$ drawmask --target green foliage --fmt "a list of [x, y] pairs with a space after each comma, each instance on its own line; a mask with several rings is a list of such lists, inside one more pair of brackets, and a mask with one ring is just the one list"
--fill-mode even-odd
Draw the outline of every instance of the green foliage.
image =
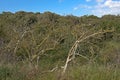
[[[31, 80], [54, 80], [58, 79], [60, 75], [61, 67], [64, 64], [70, 49], [75, 42], [82, 34], [84, 38], [85, 37], [91, 34], [99, 31], [112, 30], [113, 30], [113, 32], [109, 32], [92, 37], [84, 41], [79, 45], [78, 46], [76, 52], [85, 57], [87, 57], [87, 59], [84, 58], [77, 55], [75, 55], [75, 59], [68, 65], [70, 66], [68, 70], [70, 74], [64, 75], [65, 79], [70, 80], [118, 80], [120, 79], [119, 75], [119, 69], [114, 69], [112, 68], [108, 69], [109, 66], [105, 67], [102, 66], [104, 65], [114, 65], [112, 64], [119, 66], [120, 60], [120, 26], [120, 16], [110, 15], [104, 15], [104, 16], [100, 18], [96, 16], [92, 15], [87, 15], [79, 17], [73, 16], [74, 15], [61, 16], [57, 14], [49, 12], [41, 13], [36, 13], [30, 12], [20, 11], [15, 13], [8, 12], [4, 12], [0, 14], [0, 60], [4, 60], [6, 61], [0, 61], [0, 64], [3, 65], [2, 63], [6, 64], [10, 64], [12, 63], [16, 64], [17, 68], [13, 65], [9, 66], [4, 65], [4, 66], [0, 66], [0, 80], [30, 80], [29, 75], [30, 77], [31, 75]], [[49, 70], [55, 67], [55, 66], [59, 66], [58, 70], [52, 73], [45, 73]], [[100, 64], [101, 66], [93, 66], [89, 65], [88, 68], [86, 64]], [[39, 70], [36, 70], [36, 65], [38, 66]], [[25, 67], [21, 69], [21, 65], [27, 67]], [[42, 72], [37, 72], [40, 70]], [[37, 76], [40, 75], [42, 76]]]
[[[97, 65], [86, 65], [80, 66], [82, 65], [76, 65], [69, 67], [69, 68], [66, 73], [63, 77], [63, 79], [68, 80], [119, 80], [120, 78], [120, 69], [117, 67], [111, 65], [107, 66], [99, 65], [95, 64]], [[37, 70], [35, 68], [31, 67], [26, 64], [23, 65], [17, 64], [18, 65], [14, 65], [0, 66], [0, 80], [59, 80], [60, 78], [60, 72], [59, 70], [52, 72], [47, 72], [45, 69], [44, 71], [42, 70], [46, 67], [40, 68]]]

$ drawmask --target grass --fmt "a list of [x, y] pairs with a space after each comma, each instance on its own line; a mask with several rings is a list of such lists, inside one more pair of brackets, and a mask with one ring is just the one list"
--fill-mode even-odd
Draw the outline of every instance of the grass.
[[[71, 78], [73, 78], [75, 80], [120, 80], [120, 69], [118, 68], [113, 67], [115, 66], [99, 66], [101, 65], [97, 66], [93, 66], [89, 65], [87, 66], [88, 65], [85, 66], [77, 67], [73, 69], [72, 70], [70, 73], [71, 74]], [[68, 79], [71, 80], [73, 79]]]
[[[120, 80], [120, 68], [117, 68], [119, 67], [108, 65], [110, 66], [98, 65], [86, 65], [80, 66], [76, 65], [78, 66], [71, 66], [67, 69], [66, 73], [63, 77], [64, 79], [62, 80]], [[47, 70], [45, 71], [41, 70], [40, 68], [36, 70], [35, 68], [31, 67], [30, 67], [27, 65], [3, 65], [1, 66], [0, 67], [0, 80], [59, 80], [60, 78], [60, 73], [61, 69], [58, 70], [53, 72], [47, 72]]]

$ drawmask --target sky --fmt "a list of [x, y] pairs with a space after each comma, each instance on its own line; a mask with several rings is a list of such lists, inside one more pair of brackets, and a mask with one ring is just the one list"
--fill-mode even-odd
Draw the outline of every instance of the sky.
[[103, 15], [110, 14], [115, 15], [120, 14], [120, 0], [0, 0], [0, 12], [1, 14], [4, 10], [4, 12], [8, 12], [9, 11], [14, 13], [15, 12], [19, 11], [34, 12], [38, 12], [42, 13], [48, 11], [56, 13], [62, 15], [73, 15], [77, 16], [90, 15], [102, 16]]

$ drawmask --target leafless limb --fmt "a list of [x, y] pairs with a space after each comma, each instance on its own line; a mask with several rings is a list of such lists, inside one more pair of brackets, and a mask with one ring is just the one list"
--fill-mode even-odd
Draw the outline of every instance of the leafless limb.
[[20, 39], [17, 40], [16, 45], [14, 49], [14, 54], [15, 54], [18, 48], [18, 46], [20, 42], [28, 31], [29, 30], [25, 30], [21, 36]]
[[[75, 42], [69, 51], [68, 56], [66, 60], [66, 62], [63, 69], [62, 74], [63, 76], [64, 74], [65, 73], [69, 62], [73, 60], [75, 57], [76, 53], [75, 53], [78, 46], [78, 44], [79, 44], [86, 40], [86, 39], [90, 39], [88, 38], [93, 37], [97, 35], [102, 34], [109, 32], [114, 32], [112, 30], [108, 30], [106, 31], [101, 31], [88, 35], [84, 37], [84, 34], [86, 33], [84, 33], [78, 38], [79, 39], [75, 41]], [[80, 56], [88, 60], [88, 58], [84, 56], [79, 54], [79, 56]]]

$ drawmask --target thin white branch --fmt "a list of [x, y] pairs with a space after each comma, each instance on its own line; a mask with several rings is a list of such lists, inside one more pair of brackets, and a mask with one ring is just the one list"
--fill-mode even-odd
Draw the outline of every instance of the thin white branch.
[[[112, 30], [108, 30], [106, 31], [100, 32], [102, 31], [94, 33], [85, 37], [83, 37], [85, 33], [81, 36], [80, 37], [79, 39], [75, 41], [75, 42], [71, 48], [68, 54], [68, 56], [66, 60], [66, 62], [63, 69], [62, 75], [64, 75], [65, 72], [67, 68], [69, 62], [73, 60], [75, 57], [74, 58], [77, 47], [77, 45], [89, 38], [92, 37], [93, 37], [99, 34], [103, 34], [109, 32], [113, 32], [113, 30], [111, 31]], [[80, 56], [88, 60], [90, 60], [88, 58], [84, 56], [79, 54], [79, 56]]]

